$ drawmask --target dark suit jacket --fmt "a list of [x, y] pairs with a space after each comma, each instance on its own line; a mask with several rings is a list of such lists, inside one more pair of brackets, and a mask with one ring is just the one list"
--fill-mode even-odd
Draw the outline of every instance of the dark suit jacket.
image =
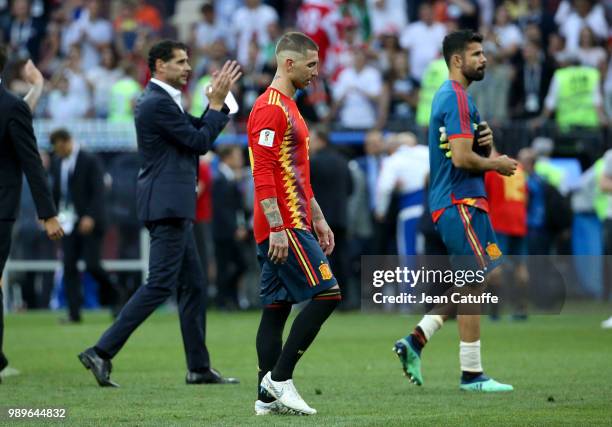
[[232, 240], [238, 227], [238, 216], [245, 218], [243, 198], [237, 183], [238, 182], [229, 180], [221, 171], [219, 171], [212, 185], [213, 221], [213, 238], [216, 240]]
[[[30, 57], [34, 63], [38, 62], [40, 51], [40, 46], [46, 32], [46, 25], [43, 19], [39, 18], [31, 18], [26, 25], [30, 25], [30, 32], [29, 37], [24, 47], [28, 52]], [[4, 41], [8, 44], [11, 38], [11, 33], [14, 23], [16, 28], [18, 28], [20, 24], [16, 24], [14, 18], [9, 18], [6, 22], [2, 31], [4, 37]], [[17, 56], [21, 56], [25, 53], [18, 50], [14, 52]]]
[[8, 92], [0, 84], [0, 220], [15, 220], [19, 209], [22, 180], [22, 175], [26, 174], [39, 218], [46, 219], [56, 215], [56, 211], [47, 182], [47, 177], [40, 158], [32, 125], [32, 116], [28, 105], [21, 99]]
[[317, 201], [328, 223], [333, 228], [346, 228], [348, 219], [348, 198], [352, 192], [352, 179], [346, 158], [332, 147], [325, 147], [310, 157], [311, 175], [311, 185]]
[[526, 93], [525, 88], [525, 64], [523, 60], [518, 64], [516, 76], [512, 84], [510, 95], [510, 103], [513, 107], [511, 113], [514, 118], [528, 118], [538, 116], [543, 108], [544, 101], [554, 72], [554, 68], [549, 60], [545, 60], [541, 62], [540, 73], [540, 79], [538, 91], [538, 95], [540, 110], [531, 114], [525, 110]]
[[226, 114], [209, 109], [199, 118], [183, 113], [167, 92], [156, 84], [150, 82], [138, 100], [135, 110], [135, 121], [139, 154], [142, 160], [142, 165], [138, 175], [137, 198], [138, 216], [141, 221], [153, 221], [166, 218], [178, 218], [195, 219], [196, 193], [198, 162], [198, 156], [207, 152], [218, 135], [230, 119]]
[[[76, 213], [79, 218], [83, 216], [89, 216], [93, 218], [95, 222], [95, 232], [102, 232], [106, 226], [105, 203], [105, 192], [103, 170], [101, 163], [98, 157], [91, 153], [86, 152], [81, 148], [78, 153], [76, 163], [73, 171], [69, 178], [68, 185]], [[51, 166], [52, 186], [53, 197], [56, 204], [59, 206], [61, 194], [61, 158], [55, 158]]]

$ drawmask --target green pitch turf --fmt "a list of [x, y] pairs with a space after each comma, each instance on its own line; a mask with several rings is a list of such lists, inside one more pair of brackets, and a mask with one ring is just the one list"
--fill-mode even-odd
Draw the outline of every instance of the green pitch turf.
[[226, 375], [240, 377], [240, 386], [188, 386], [184, 384], [185, 364], [177, 317], [175, 313], [158, 312], [139, 329], [114, 361], [113, 379], [122, 385], [120, 389], [101, 389], [77, 360], [77, 353], [92, 344], [110, 322], [107, 313], [86, 313], [84, 325], [60, 326], [55, 313], [7, 315], [5, 349], [13, 367], [21, 371], [21, 375], [5, 378], [0, 387], [0, 425], [40, 425], [41, 421], [11, 422], [6, 418], [6, 408], [67, 408], [67, 425], [156, 425], [336, 425], [340, 426], [469, 425], [610, 425], [612, 418], [612, 331], [600, 329], [600, 321], [612, 314], [612, 306], [589, 305], [576, 308], [575, 313], [556, 316], [533, 316], [527, 323], [483, 321], [483, 363], [488, 375], [515, 386], [513, 393], [495, 395], [467, 394], [458, 390], [458, 342], [455, 322], [449, 323], [437, 334], [424, 351], [423, 372], [426, 385], [418, 388], [407, 381], [391, 348], [395, 340], [411, 329], [418, 317], [389, 314], [336, 313], [332, 316], [311, 348], [300, 361], [294, 379], [300, 393], [320, 413], [312, 418], [256, 417], [252, 414], [256, 388], [256, 357], [254, 343], [259, 313], [209, 313], [208, 339], [213, 365]]

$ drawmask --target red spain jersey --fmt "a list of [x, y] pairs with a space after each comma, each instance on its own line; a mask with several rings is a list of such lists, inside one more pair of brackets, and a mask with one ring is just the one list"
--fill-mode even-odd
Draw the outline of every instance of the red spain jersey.
[[276, 198], [284, 224], [288, 228], [311, 230], [311, 217], [310, 200], [313, 196], [310, 180], [310, 170], [308, 152], [309, 139], [307, 126], [298, 109], [294, 100], [284, 95], [277, 90], [270, 87], [256, 100], [249, 117], [247, 127], [249, 153], [255, 189], [254, 218], [254, 233], [256, 241], [260, 243], [269, 237], [269, 224], [260, 205], [261, 201], [270, 198]]
[[487, 193], [489, 209], [489, 213], [493, 229], [497, 232], [512, 236], [522, 237], [527, 234], [527, 189], [526, 176], [520, 165], [513, 176], [506, 177], [494, 171], [485, 172], [485, 185]]

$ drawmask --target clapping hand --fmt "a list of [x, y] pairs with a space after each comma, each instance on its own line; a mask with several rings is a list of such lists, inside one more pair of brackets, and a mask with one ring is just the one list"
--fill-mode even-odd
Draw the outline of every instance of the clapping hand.
[[28, 60], [24, 66], [23, 75], [27, 83], [34, 86], [42, 86], [44, 83], [44, 79], [42, 74], [34, 64], [31, 60]]
[[206, 95], [208, 97], [210, 108], [214, 110], [220, 111], [224, 105], [224, 101], [232, 85], [236, 83], [242, 75], [239, 64], [235, 61], [229, 61], [228, 59], [221, 69], [213, 73], [211, 85], [208, 88]]

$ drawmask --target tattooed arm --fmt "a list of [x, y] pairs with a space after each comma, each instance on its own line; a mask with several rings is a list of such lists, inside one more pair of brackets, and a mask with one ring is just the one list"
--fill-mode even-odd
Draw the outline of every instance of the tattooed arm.
[[325, 219], [322, 211], [318, 203], [313, 196], [310, 200], [314, 232], [315, 231], [320, 245], [326, 256], [331, 254], [335, 246], [334, 234]]
[[[269, 238], [269, 247], [268, 256], [273, 263], [281, 263], [285, 262], [288, 256], [288, 239], [285, 229], [278, 231], [271, 231]], [[271, 229], [284, 226], [283, 222], [276, 198], [269, 198], [260, 201], [262, 209]]]
[[282, 226], [283, 222], [282, 218], [277, 202], [277, 198], [269, 198], [261, 201], [261, 206], [268, 222], [271, 228], [276, 227]]

